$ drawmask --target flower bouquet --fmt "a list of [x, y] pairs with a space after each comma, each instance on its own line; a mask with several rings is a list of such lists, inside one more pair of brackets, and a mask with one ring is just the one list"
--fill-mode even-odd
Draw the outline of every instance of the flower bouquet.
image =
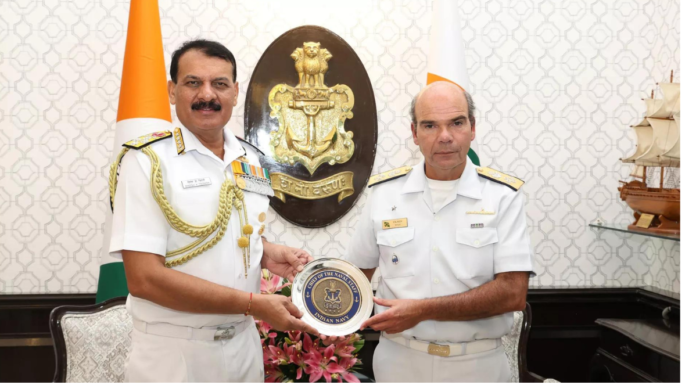
[[[265, 382], [316, 382], [322, 380], [326, 382], [359, 382], [358, 378], [352, 373], [359, 369], [361, 362], [356, 355], [364, 345], [364, 340], [358, 333], [354, 333], [335, 343], [327, 345], [319, 338], [300, 331], [288, 331], [282, 332], [272, 330], [270, 325], [262, 320], [255, 320], [262, 344], [265, 375]], [[291, 293], [291, 284], [284, 279], [264, 269], [262, 274], [261, 289], [261, 294], [281, 294], [289, 297]]]

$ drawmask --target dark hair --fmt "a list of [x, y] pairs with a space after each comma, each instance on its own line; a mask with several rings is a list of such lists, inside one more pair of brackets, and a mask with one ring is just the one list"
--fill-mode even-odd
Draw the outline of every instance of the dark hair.
[[175, 83], [177, 83], [177, 79], [180, 57], [185, 53], [191, 50], [199, 50], [209, 57], [215, 57], [220, 58], [229, 62], [232, 64], [232, 81], [235, 82], [237, 76], [236, 61], [234, 55], [223, 45], [217, 42], [203, 39], [195, 39], [197, 40], [187, 41], [172, 54], [172, 59], [170, 67], [170, 74], [171, 80]]

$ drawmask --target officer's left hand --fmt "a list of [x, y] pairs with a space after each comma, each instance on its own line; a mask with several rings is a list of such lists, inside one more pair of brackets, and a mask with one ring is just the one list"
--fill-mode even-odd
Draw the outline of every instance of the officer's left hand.
[[264, 245], [264, 254], [262, 260], [262, 267], [267, 269], [274, 274], [289, 279], [290, 283], [294, 281], [294, 276], [304, 268], [304, 265], [313, 260], [312, 256], [304, 250], [266, 242]]
[[382, 299], [375, 297], [374, 302], [378, 305], [388, 307], [389, 309], [370, 318], [363, 323], [360, 328], [361, 330], [370, 326], [376, 331], [383, 331], [390, 334], [400, 333], [415, 326], [422, 321], [423, 312], [421, 308], [418, 300], [406, 299]]

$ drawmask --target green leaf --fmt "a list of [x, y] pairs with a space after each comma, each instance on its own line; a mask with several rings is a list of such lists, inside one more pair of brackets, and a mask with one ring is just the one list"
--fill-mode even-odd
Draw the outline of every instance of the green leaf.
[[287, 337], [285, 337], [284, 340], [286, 344], [291, 345], [293, 344], [292, 340], [291, 340]]
[[291, 290], [291, 286], [286, 286], [288, 287], [284, 287], [281, 291], [281, 294], [287, 297], [290, 297], [292, 292]]
[[355, 354], [361, 350], [364, 347], [365, 341], [366, 340], [362, 339], [356, 342], [352, 345], [356, 348], [355, 349], [353, 352], [353, 354]]

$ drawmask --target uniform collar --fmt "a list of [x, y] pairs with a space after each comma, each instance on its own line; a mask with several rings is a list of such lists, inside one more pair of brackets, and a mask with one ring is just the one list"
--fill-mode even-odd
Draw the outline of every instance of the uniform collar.
[[408, 176], [404, 185], [402, 189], [402, 193], [410, 193], [421, 192], [425, 191], [427, 186], [427, 182], [425, 174], [424, 161], [422, 161], [415, 165]]
[[[180, 155], [194, 150], [201, 154], [210, 156], [216, 159], [220, 159], [216, 155], [211, 152], [208, 148], [204, 146], [196, 136], [184, 126], [179, 123], [176, 127], [180, 128], [181, 135], [184, 143], [184, 148], [183, 152], [179, 153], [176, 141], [173, 153], [175, 155]], [[226, 126], [223, 130], [224, 140], [224, 149], [225, 151], [224, 160], [225, 166], [241, 156], [246, 154], [245, 150], [234, 134]]]
[[[457, 194], [466, 197], [474, 199], [482, 199], [481, 184], [478, 174], [476, 172], [476, 167], [471, 160], [467, 157], [467, 162], [465, 169], [460, 178], [457, 185]], [[427, 178], [425, 174], [425, 167], [424, 160], [415, 165], [402, 188], [402, 193], [424, 192], [428, 186], [427, 183]]]
[[457, 186], [457, 195], [480, 200], [482, 199], [482, 186], [480, 178], [476, 171], [476, 166], [467, 155], [467, 163]]

